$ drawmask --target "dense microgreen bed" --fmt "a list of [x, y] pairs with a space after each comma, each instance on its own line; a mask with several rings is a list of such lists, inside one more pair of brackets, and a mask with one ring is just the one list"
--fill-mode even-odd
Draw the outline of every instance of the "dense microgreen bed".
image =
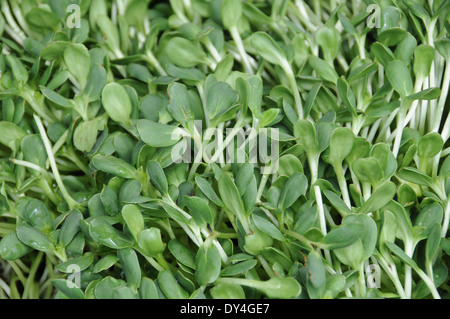
[[450, 191], [450, 119], [447, 100], [450, 78], [450, 2], [445, 0], [176, 0], [158, 2], [147, 0], [1, 0], [0, 29], [0, 257], [0, 298], [282, 298], [448, 298]]

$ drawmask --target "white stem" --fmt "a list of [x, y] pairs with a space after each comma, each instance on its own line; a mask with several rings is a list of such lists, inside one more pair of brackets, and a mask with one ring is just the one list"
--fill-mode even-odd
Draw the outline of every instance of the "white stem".
[[[412, 270], [410, 266], [406, 265], [405, 266], [405, 283], [404, 285], [407, 299], [411, 299], [412, 293]], [[412, 242], [408, 241], [405, 244], [405, 253], [406, 253], [408, 257], [412, 258], [414, 248]]]

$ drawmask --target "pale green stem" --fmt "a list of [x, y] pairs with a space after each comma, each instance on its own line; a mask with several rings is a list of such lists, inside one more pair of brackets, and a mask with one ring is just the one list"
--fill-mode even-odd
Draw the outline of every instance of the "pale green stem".
[[416, 273], [418, 274], [425, 283], [429, 289], [434, 299], [441, 299], [439, 292], [438, 292], [436, 287], [432, 278], [430, 278], [419, 268], [415, 268]]
[[[450, 64], [448, 61], [445, 70], [444, 78], [442, 83], [441, 88], [442, 89], [438, 104], [437, 111], [435, 115], [434, 121], [433, 132], [437, 132], [440, 126], [442, 119], [442, 117], [447, 99], [449, 91], [450, 83]], [[446, 135], [443, 136], [445, 142], [448, 138], [448, 131], [447, 131], [442, 132]], [[446, 123], [446, 126], [450, 125]]]
[[36, 171], [44, 175], [47, 175], [53, 178], [54, 178], [54, 174], [51, 174], [41, 167], [33, 163], [21, 160], [19, 160], [11, 158], [10, 161], [16, 165], [22, 166]]
[[148, 63], [152, 65], [161, 76], [166, 76], [167, 74], [166, 72], [159, 62], [155, 57], [153, 53], [149, 50], [147, 50], [146, 55], [145, 57]]
[[247, 54], [245, 50], [244, 43], [243, 45], [242, 39], [236, 26], [234, 26], [229, 28], [229, 31], [233, 40], [234, 41], [241, 56], [243, 63], [245, 71], [248, 75], [254, 75], [254, 71], [249, 61], [248, 55]]
[[299, 91], [295, 75], [292, 69], [287, 60], [282, 64], [282, 67], [288, 78], [290, 83], [291, 90], [294, 96], [295, 103], [296, 105], [295, 106], [299, 120], [304, 118], [304, 114], [302, 102]]
[[398, 120], [397, 131], [392, 152], [393, 152], [394, 156], [397, 157], [400, 147], [402, 137], [403, 133], [404, 123], [406, 114], [406, 110], [408, 110], [411, 105], [411, 101], [405, 98], [402, 100], [400, 108], [398, 115]]
[[269, 277], [271, 278], [275, 277], [275, 275], [269, 264], [267, 262], [262, 255], [258, 255], [257, 258], [260, 262], [263, 268]]
[[400, 296], [401, 299], [406, 299], [406, 294], [398, 276], [395, 264], [391, 263], [390, 263], [381, 256], [379, 256], [378, 260], [381, 266], [385, 271], [388, 275], [396, 288], [397, 291]]
[[21, 9], [18, 1], [11, 1], [11, 8], [16, 19], [23, 31], [24, 30], [29, 36], [31, 33], [27, 23], [26, 22]]
[[203, 112], [204, 112], [205, 122], [208, 129], [210, 125], [210, 121], [207, 109], [207, 105], [206, 98], [202, 84], [199, 81], [196, 85], [197, 90], [199, 94], [200, 98], [202, 102]]
[[203, 39], [203, 43], [208, 50], [212, 56], [216, 61], [218, 63], [222, 60], [222, 56], [221, 55], [208, 36], [207, 36]]
[[362, 297], [366, 297], [366, 285], [364, 271], [364, 263], [362, 263], [359, 270], [359, 275], [358, 279], [359, 285], [359, 296]]
[[47, 108], [38, 104], [34, 96], [33, 95], [34, 92], [30, 89], [29, 88], [25, 88], [21, 95], [22, 98], [27, 101], [28, 104], [32, 107], [33, 111], [34, 111], [47, 122], [49, 123], [53, 123], [55, 121], [53, 115], [49, 112]]
[[[404, 284], [406, 296], [407, 299], [411, 299], [412, 293], [412, 270], [410, 266], [409, 265], [405, 265], [405, 284]], [[414, 247], [412, 242], [408, 240], [405, 244], [405, 252], [408, 256], [408, 257], [412, 258], [414, 250]]]
[[445, 213], [444, 214], [444, 218], [441, 231], [441, 236], [442, 238], [446, 238], [449, 226], [450, 220], [450, 201], [448, 198], [446, 205]]
[[0, 278], [0, 289], [1, 287], [9, 298], [11, 294], [11, 290], [8, 284], [6, 283]]
[[22, 45], [26, 38], [27, 37], [17, 24], [14, 18], [11, 13], [9, 5], [7, 0], [2, 0], [1, 3], [1, 9], [6, 20], [7, 24], [20, 40], [19, 44], [21, 44]]
[[166, 269], [160, 265], [154, 258], [150, 257], [144, 255], [144, 257], [150, 264], [151, 265], [159, 272], [163, 271], [164, 270]]
[[23, 297], [26, 298], [30, 297], [31, 299], [31, 294], [30, 290], [31, 290], [35, 275], [42, 260], [42, 258], [44, 253], [41, 250], [37, 255], [35, 259], [33, 260], [31, 268], [24, 288]]
[[60, 175], [58, 169], [54, 156], [52, 152], [52, 147], [47, 135], [45, 129], [41, 120], [37, 115], [34, 115], [35, 122], [38, 127], [40, 133], [49, 159], [51, 168], [54, 175], [54, 179], [59, 187], [62, 194], [68, 205], [71, 210], [79, 205], [70, 195], [65, 187]]

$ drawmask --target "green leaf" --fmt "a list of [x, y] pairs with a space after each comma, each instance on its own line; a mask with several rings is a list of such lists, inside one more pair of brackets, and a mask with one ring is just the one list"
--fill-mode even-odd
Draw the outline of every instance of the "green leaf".
[[80, 229], [79, 223], [83, 218], [83, 217], [82, 213], [78, 210], [73, 210], [65, 219], [62, 225], [61, 230], [59, 234], [59, 241], [65, 246], [69, 245], [69, 244], [73, 239]]
[[27, 70], [21, 61], [16, 57], [12, 55], [8, 55], [7, 54], [6, 59], [9, 64], [11, 68], [12, 73], [16, 81], [22, 84], [22, 85], [25, 84], [28, 80], [29, 75], [28, 74]]
[[404, 168], [397, 172], [397, 176], [402, 179], [407, 181], [418, 185], [432, 187], [434, 186], [435, 180], [417, 169], [409, 167], [405, 168]]
[[130, 205], [125, 205], [122, 209], [122, 215], [128, 228], [130, 232], [133, 236], [136, 241], [140, 232], [143, 231], [145, 226], [143, 217], [141, 212], [139, 208], [135, 205], [134, 205], [128, 204]]
[[283, 235], [277, 227], [267, 219], [256, 214], [252, 214], [252, 220], [256, 227], [258, 229], [262, 232], [277, 240], [284, 242], [286, 240]]
[[[176, 66], [171, 64], [166, 64], [167, 73], [170, 75], [174, 77], [182, 79], [186, 81], [186, 83], [191, 82], [192, 82], [196, 83], [204, 80], [205, 78], [205, 74], [196, 68], [180, 68]], [[172, 84], [177, 84], [176, 82]]]
[[109, 254], [99, 260], [94, 266], [93, 270], [93, 273], [98, 273], [100, 272], [108, 269], [115, 265], [118, 260], [117, 256], [114, 254]]
[[404, 62], [399, 60], [394, 60], [389, 63], [386, 68], [386, 73], [389, 81], [393, 88], [403, 97], [410, 96], [413, 92], [413, 85], [410, 72]]
[[414, 61], [413, 70], [417, 78], [424, 79], [430, 74], [432, 64], [434, 60], [435, 56], [435, 49], [430, 46], [425, 44], [421, 44], [415, 49], [414, 54]]
[[167, 147], [175, 145], [179, 141], [182, 136], [175, 126], [157, 123], [149, 120], [139, 120], [137, 123], [137, 129], [141, 138], [143, 142], [150, 146], [160, 148]]
[[337, 249], [334, 252], [340, 261], [345, 264], [351, 266], [355, 269], [359, 269], [359, 266], [373, 254], [375, 250], [377, 241], [377, 226], [374, 220], [370, 216], [359, 214], [352, 214], [345, 217], [343, 221], [343, 225], [355, 223], [363, 226], [363, 231], [359, 239], [348, 247]]
[[174, 37], [165, 44], [164, 51], [171, 63], [179, 67], [186, 68], [191, 68], [203, 63], [207, 63], [207, 55], [201, 48], [191, 41], [180, 37]]
[[140, 194], [142, 190], [142, 185], [138, 180], [134, 179], [131, 179], [124, 182], [120, 185], [119, 196], [119, 201], [122, 203], [140, 203], [141, 198]]
[[44, 202], [38, 199], [25, 197], [16, 202], [16, 210], [21, 219], [28, 222], [32, 226], [38, 230], [44, 233], [48, 233], [51, 229], [52, 225], [52, 218], [48, 209]]
[[118, 214], [119, 212], [119, 205], [117, 195], [115, 191], [110, 187], [108, 185], [104, 185], [102, 192], [100, 194], [100, 198], [103, 205], [104, 209], [108, 214], [112, 216]]
[[395, 244], [391, 242], [386, 242], [387, 245], [390, 250], [406, 264], [411, 267], [417, 269], [418, 267], [414, 260], [407, 256], [407, 255], [400, 247]]
[[288, 154], [281, 156], [279, 160], [279, 167], [278, 174], [281, 176], [290, 176], [297, 172], [303, 173], [303, 166], [299, 158], [292, 154]]
[[25, 222], [24, 222], [18, 226], [16, 232], [17, 232], [17, 236], [22, 243], [29, 246], [34, 249], [45, 252], [51, 251], [54, 247], [53, 243], [40, 231], [30, 226]]
[[136, 289], [139, 287], [141, 279], [141, 270], [137, 256], [135, 252], [132, 248], [127, 248], [123, 249], [119, 249], [117, 252], [119, 260], [123, 268], [124, 273], [129, 287]]
[[95, 21], [96, 25], [100, 28], [102, 34], [108, 36], [103, 39], [107, 47], [114, 52], [120, 51], [120, 38], [117, 26], [113, 22], [107, 15], [106, 17], [106, 11], [96, 16]]
[[396, 191], [396, 185], [390, 181], [386, 182], [378, 188], [376, 190], [364, 204], [359, 208], [358, 213], [362, 214], [366, 214], [370, 212], [374, 212], [382, 208], [392, 200], [395, 195]]
[[32, 251], [32, 248], [28, 246], [21, 242], [17, 236], [17, 232], [13, 232], [1, 238], [0, 245], [0, 256], [5, 260], [15, 260], [19, 259]]
[[41, 90], [45, 97], [52, 102], [62, 107], [66, 108], [70, 108], [72, 105], [70, 100], [62, 96], [56, 92], [46, 87], [41, 87]]
[[130, 247], [133, 245], [133, 240], [128, 236], [124, 233], [116, 229], [104, 220], [100, 218], [94, 218], [89, 224], [89, 233], [92, 238], [96, 241], [110, 248], [115, 249], [122, 249]]
[[375, 185], [380, 182], [383, 178], [383, 172], [380, 164], [376, 158], [372, 157], [362, 158], [358, 159], [352, 164], [351, 169], [355, 174], [361, 181], [370, 183], [371, 185]]
[[213, 215], [206, 201], [198, 197], [193, 196], [191, 197], [187, 196], [183, 196], [183, 200], [194, 220], [197, 225], [202, 228], [213, 227], [214, 221]]
[[441, 90], [438, 88], [428, 88], [430, 89], [426, 89], [414, 94], [407, 97], [408, 99], [413, 100], [434, 100], [440, 97], [441, 93]]
[[308, 182], [306, 177], [304, 174], [296, 172], [296, 173], [292, 174], [286, 182], [282, 190], [279, 198], [278, 205], [283, 211], [292, 206], [297, 200], [301, 195], [305, 195], [308, 186]]
[[316, 38], [317, 42], [321, 47], [324, 54], [324, 59], [329, 62], [333, 61], [338, 55], [341, 43], [341, 37], [340, 33], [336, 29], [332, 27], [324, 26], [319, 29], [316, 34]]
[[386, 206], [385, 210], [395, 216], [396, 224], [395, 228], [397, 233], [392, 234], [392, 232], [389, 236], [385, 236], [395, 240], [395, 236], [403, 240], [402, 241], [406, 242], [413, 239], [413, 229], [410, 218], [407, 212], [404, 207], [397, 202], [392, 201]]
[[124, 161], [118, 158], [111, 156], [95, 155], [91, 161], [92, 165], [97, 169], [101, 171], [121, 177], [126, 178], [134, 178], [136, 173], [136, 169], [132, 166]]
[[440, 55], [447, 61], [450, 59], [450, 39], [446, 38], [442, 39], [442, 40], [435, 42], [435, 46]]
[[353, 141], [352, 151], [350, 153], [346, 158], [345, 160], [350, 167], [357, 159], [366, 157], [369, 153], [370, 147], [370, 145], [367, 141], [367, 140], [361, 137], [355, 137]]
[[222, 115], [228, 111], [232, 107], [237, 103], [238, 99], [237, 93], [232, 89], [230, 85], [224, 82], [216, 82], [207, 89], [206, 96], [206, 108], [210, 119], [214, 119]]
[[389, 144], [385, 143], [378, 143], [373, 146], [370, 152], [370, 156], [376, 158], [382, 167], [384, 178], [388, 179], [394, 175], [397, 170], [397, 161], [390, 148]]
[[13, 150], [15, 150], [25, 136], [27, 136], [27, 133], [22, 129], [13, 123], [1, 121], [0, 124], [0, 132], [2, 132], [2, 134], [0, 134], [0, 144], [2, 144], [12, 149]]
[[216, 284], [212, 289], [211, 287], [210, 293], [213, 299], [244, 299], [246, 298], [245, 293], [241, 286], [235, 284], [219, 283], [220, 284]]
[[247, 260], [230, 265], [223, 268], [220, 274], [223, 277], [230, 277], [237, 276], [243, 274], [244, 274], [254, 268], [257, 264], [257, 260], [253, 259], [249, 259], [251, 260]]
[[61, 272], [66, 273], [73, 273], [75, 268], [78, 272], [80, 272], [85, 270], [93, 263], [94, 259], [94, 255], [90, 254], [85, 254], [84, 256], [76, 258], [71, 259], [65, 262], [59, 264], [55, 266], [55, 270], [56, 269]]
[[323, 192], [326, 197], [337, 211], [343, 216], [347, 215], [352, 213], [352, 212], [347, 206], [343, 200], [333, 191], [329, 190], [324, 190]]
[[71, 299], [85, 299], [83, 291], [73, 283], [68, 280], [62, 279], [54, 279], [56, 280], [52, 280], [52, 283], [58, 290]]
[[418, 156], [421, 158], [430, 159], [432, 158], [441, 152], [444, 146], [444, 142], [440, 134], [434, 132], [430, 132], [425, 135], [419, 140], [418, 145]]
[[164, 195], [168, 193], [168, 183], [164, 171], [159, 163], [155, 161], [150, 161], [147, 165], [147, 173], [149, 174], [150, 180], [160, 193]]
[[294, 278], [288, 277], [284, 278], [274, 277], [267, 281], [263, 282], [259, 285], [257, 289], [262, 291], [267, 297], [272, 298], [285, 299], [289, 299], [294, 298], [300, 295], [302, 289], [300, 285]]
[[328, 64], [327, 62], [320, 58], [316, 56], [310, 55], [308, 60], [311, 66], [318, 74], [321, 77], [325, 80], [333, 83], [336, 84], [339, 78], [339, 77], [335, 69]]
[[98, 132], [104, 129], [106, 125], [105, 121], [98, 119], [100, 118], [96, 118], [90, 121], [83, 122], [76, 127], [73, 137], [73, 142], [75, 147], [79, 150], [83, 152], [90, 152], [96, 144], [97, 140]]
[[121, 85], [117, 83], [110, 83], [103, 88], [102, 95], [102, 100], [103, 106], [111, 119], [119, 123], [126, 125], [130, 125], [130, 118], [132, 110], [132, 106], [130, 98], [125, 88]]
[[53, 42], [48, 44], [41, 52], [41, 58], [45, 60], [49, 60], [50, 61], [55, 60], [63, 56], [64, 53], [66, 48], [70, 45], [70, 42], [66, 41], [55, 41]]
[[176, 239], [173, 239], [169, 241], [168, 246], [169, 250], [174, 257], [175, 257], [177, 261], [186, 266], [192, 269], [195, 269], [195, 255], [193, 251], [181, 243]]
[[88, 49], [82, 44], [69, 44], [64, 51], [64, 61], [66, 65], [69, 72], [75, 77], [79, 84], [82, 91], [85, 88], [88, 81], [90, 72], [91, 64], [91, 58]]
[[23, 153], [24, 159], [29, 162], [36, 164], [42, 168], [46, 169], [46, 165], [47, 163], [48, 157], [43, 141], [39, 135], [29, 135], [22, 139], [21, 145], [21, 149]]
[[158, 284], [161, 290], [168, 299], [185, 299], [189, 298], [189, 294], [179, 285], [174, 276], [169, 270], [164, 270], [159, 273], [157, 279]]
[[202, 286], [212, 283], [219, 277], [221, 269], [221, 259], [220, 254], [216, 246], [211, 243], [205, 242], [199, 249], [196, 254], [195, 263], [196, 266], [195, 271], [195, 277], [198, 284]]
[[371, 52], [380, 63], [385, 67], [392, 61], [395, 60], [395, 56], [389, 48], [383, 44], [379, 42], [376, 42], [371, 45]]
[[348, 247], [358, 240], [362, 235], [364, 231], [363, 225], [358, 223], [348, 223], [332, 229], [320, 242], [321, 247], [325, 249], [331, 250]]
[[404, 30], [400, 28], [391, 28], [381, 32], [378, 36], [378, 41], [382, 43], [388, 47], [394, 46], [401, 42], [408, 35], [407, 31]]
[[435, 202], [422, 207], [415, 221], [415, 226], [421, 226], [426, 228], [426, 233], [429, 233], [434, 224], [441, 224], [444, 216], [444, 212], [442, 206]]
[[145, 277], [141, 279], [141, 284], [139, 288], [139, 292], [141, 299], [158, 299], [158, 289], [155, 282], [152, 279]]
[[256, 228], [249, 231], [251, 232], [245, 236], [244, 246], [243, 247], [245, 251], [249, 254], [256, 256], [261, 254], [266, 248], [273, 246], [273, 241], [272, 237], [263, 232]]
[[347, 18], [343, 12], [339, 12], [338, 15], [340, 21], [345, 31], [350, 34], [355, 35], [357, 34], [356, 28], [354, 26], [351, 21]]
[[150, 229], [146, 229], [140, 232], [138, 236], [138, 245], [145, 255], [151, 257], [156, 257], [164, 251], [166, 245], [162, 241], [161, 233], [159, 228], [150, 227]]
[[439, 223], [435, 223], [435, 224], [431, 226], [430, 230], [426, 244], [425, 255], [427, 263], [432, 263], [434, 258], [438, 252], [440, 248], [441, 240], [441, 226]]
[[233, 27], [237, 27], [238, 26], [241, 19], [243, 9], [243, 5], [242, 1], [238, 0], [223, 0], [222, 5], [222, 21], [225, 28], [229, 29]]
[[330, 140], [329, 153], [328, 158], [330, 162], [335, 165], [337, 164], [341, 165], [345, 158], [350, 155], [353, 146], [354, 134], [350, 129], [346, 128], [336, 128], [332, 133]]
[[304, 147], [308, 154], [314, 154], [318, 153], [319, 147], [316, 135], [316, 131], [315, 128], [311, 122], [304, 120], [299, 120], [294, 126], [294, 134], [297, 139], [297, 143], [301, 144]]
[[342, 100], [342, 102], [353, 117], [357, 117], [356, 103], [356, 99], [352, 90], [345, 79], [341, 77], [337, 81], [337, 86], [339, 95]]
[[259, 55], [261, 55], [264, 59], [273, 64], [276, 64], [283, 67], [288, 63], [285, 52], [281, 49], [279, 45], [266, 33], [262, 32], [255, 32], [251, 37], [251, 43], [253, 47]]
[[237, 188], [235, 184], [229, 175], [225, 174], [219, 179], [218, 186], [220, 195], [227, 209], [231, 212], [235, 214], [238, 218], [242, 217], [246, 215], [243, 203], [240, 196]]
[[319, 84], [314, 85], [310, 92], [307, 95], [305, 105], [305, 116], [308, 116], [310, 113], [315, 103], [317, 96], [319, 92], [322, 87], [322, 83], [317, 83]]
[[199, 176], [196, 176], [195, 179], [196, 184], [202, 192], [206, 197], [217, 205], [221, 207], [225, 206], [224, 205], [215, 191], [212, 187], [211, 184], [209, 184], [207, 180]]
[[120, 289], [118, 288], [126, 287], [126, 282], [123, 280], [114, 278], [110, 276], [108, 276], [104, 278], [96, 285], [94, 292], [96, 299], [113, 299], [113, 295], [115, 290]]
[[316, 288], [324, 287], [326, 284], [326, 271], [321, 257], [315, 253], [311, 251], [308, 255], [307, 260], [307, 265], [309, 277], [308, 278], [308, 284], [309, 282]]
[[169, 86], [168, 90], [170, 99], [170, 102], [168, 108], [169, 111], [175, 120], [179, 121], [185, 127], [187, 122], [191, 116], [190, 114], [191, 110], [189, 94], [187, 89], [185, 85], [175, 82]]
[[91, 69], [88, 81], [84, 90], [82, 94], [89, 102], [92, 102], [100, 99], [102, 94], [103, 90], [107, 83], [107, 74], [105, 69], [102, 65], [95, 63], [91, 64]]

